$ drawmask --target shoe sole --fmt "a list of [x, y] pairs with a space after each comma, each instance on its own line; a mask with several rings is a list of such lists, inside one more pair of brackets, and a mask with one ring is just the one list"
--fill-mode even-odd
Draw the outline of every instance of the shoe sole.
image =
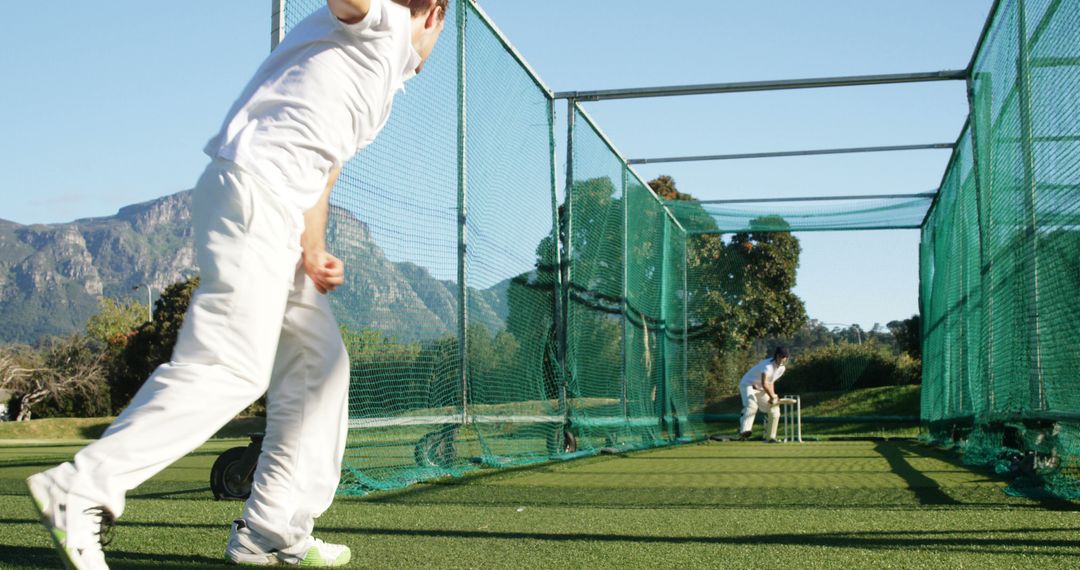
[[315, 568], [320, 567], [338, 567], [347, 565], [351, 560], [351, 549], [345, 551], [336, 559], [328, 563], [320, 557], [311, 558], [306, 557], [294, 565], [281, 560], [274, 556], [270, 556], [265, 563], [250, 561], [239, 561], [233, 560], [227, 553], [224, 557], [225, 562], [230, 565], [254, 567], [277, 566], [291, 566]]
[[310, 551], [308, 556], [301, 560], [297, 566], [304, 567], [338, 567], [347, 565], [351, 559], [351, 549], [347, 549], [333, 561], [326, 562], [319, 554], [314, 558], [310, 558]]
[[39, 517], [39, 521], [48, 533], [52, 541], [54, 548], [59, 555], [64, 566], [68, 570], [81, 570], [70, 557], [63, 543], [66, 534], [61, 530], [55, 527], [49, 520], [45, 512], [44, 501], [39, 500], [32, 485], [27, 479], [24, 483], [32, 503]]
[[276, 559], [263, 563], [255, 562], [235, 561], [226, 554], [223, 558], [226, 564], [235, 566], [256, 567], [279, 566], [284, 564]]

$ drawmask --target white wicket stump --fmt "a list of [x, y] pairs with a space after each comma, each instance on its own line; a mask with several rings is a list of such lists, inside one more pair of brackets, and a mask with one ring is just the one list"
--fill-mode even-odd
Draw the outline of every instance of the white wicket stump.
[[784, 436], [782, 440], [786, 442], [795, 441], [802, 443], [801, 416], [801, 398], [797, 395], [789, 395], [779, 398], [779, 404], [781, 407], [781, 417], [783, 424], [784, 432]]

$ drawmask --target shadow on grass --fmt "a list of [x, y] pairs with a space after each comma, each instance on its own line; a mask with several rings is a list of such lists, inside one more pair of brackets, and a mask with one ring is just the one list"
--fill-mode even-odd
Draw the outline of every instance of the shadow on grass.
[[901, 477], [907, 483], [907, 488], [915, 494], [921, 504], [926, 505], [958, 505], [958, 501], [943, 491], [938, 483], [915, 468], [905, 459], [905, 455], [912, 452], [909, 445], [894, 445], [879, 443], [874, 446], [874, 450], [882, 456], [888, 463], [892, 472]]
[[0, 462], [0, 469], [15, 468], [38, 467], [42, 468], [42, 470], [50, 468], [55, 466], [62, 462], [62, 460], [50, 459], [41, 459], [41, 460], [10, 462]]
[[99, 439], [110, 424], [108, 423], [102, 423], [100, 424], [96, 424], [81, 426], [78, 430], [81, 437], [85, 439]]
[[135, 491], [128, 495], [128, 499], [158, 499], [185, 498], [189, 497], [181, 497], [185, 495], [206, 494], [210, 493], [208, 484], [198, 487], [181, 489], [157, 491], [153, 492], [141, 492]]
[[[920, 444], [903, 442], [890, 444], [882, 443], [875, 445], [875, 450], [886, 458], [893, 470], [908, 482], [909, 488], [927, 504], [934, 505], [946, 505], [955, 503], [934, 501], [949, 500], [938, 496], [932, 489], [928, 489], [925, 485], [933, 485], [941, 494], [945, 493], [937, 483], [914, 468], [904, 457], [911, 456], [932, 459], [946, 463], [959, 469], [984, 475], [986, 481], [998, 481], [1006, 484], [1013, 479], [990, 472], [987, 468], [974, 467], [964, 464], [961, 458], [954, 453]], [[1044, 494], [1031, 494], [1024, 497], [1038, 504], [1039, 508], [1056, 511], [1080, 511], [1080, 503], [1078, 503]]]
[[[1080, 543], [1071, 538], [1080, 528], [1045, 529], [1041, 528], [927, 531], [883, 531], [793, 534], [789, 533], [767, 534], [756, 533], [742, 536], [668, 536], [583, 533], [506, 532], [440, 529], [323, 528], [324, 531], [347, 534], [362, 534], [366, 536], [425, 539], [539, 541], [554, 543], [612, 543], [735, 546], [742, 547], [774, 546], [905, 551], [916, 549], [925, 551], [964, 552], [999, 555], [1004, 554], [1029, 555], [1034, 549], [1050, 556], [1080, 556]], [[166, 554], [154, 554], [107, 550], [107, 561], [114, 570], [143, 570], [198, 567], [203, 568], [233, 568], [217, 557]], [[0, 567], [59, 568], [59, 557], [50, 547], [5, 546], [0, 552]], [[1047, 533], [1058, 533], [1065, 538], [1041, 536]], [[204, 526], [203, 525], [174, 525], [183, 528]]]
[[530, 540], [557, 542], [627, 542], [641, 544], [698, 544], [758, 547], [763, 545], [898, 550], [919, 549], [923, 550], [934, 549], [1000, 554], [1030, 554], [1031, 549], [1038, 549], [1053, 555], [1080, 555], [1080, 542], [1070, 538], [1054, 539], [1042, 537], [1021, 538], [1001, 537], [986, 538], [985, 534], [991, 533], [1009, 535], [1044, 532], [1059, 532], [1065, 535], [1076, 532], [1080, 529], [1016, 529], [978, 530], [978, 536], [948, 536], [952, 534], [962, 535], [964, 531], [883, 531], [840, 533], [774, 534], [754, 534], [742, 536], [670, 536], [569, 533], [493, 532], [486, 531], [364, 528], [358, 529], [339, 529], [327, 528], [326, 531], [384, 536], [465, 539]]
[[[149, 554], [120, 551], [111, 551], [107, 549], [106, 556], [110, 569], [121, 570], [125, 569], [138, 570], [144, 569], [149, 570], [167, 568], [188, 568], [195, 566], [202, 568], [237, 568], [225, 564], [222, 559], [203, 556], [189, 556], [158, 554]], [[61, 562], [58, 554], [52, 548], [36, 547], [12, 546], [5, 545], [0, 551], [0, 568], [22, 567], [41, 568], [61, 568]]]

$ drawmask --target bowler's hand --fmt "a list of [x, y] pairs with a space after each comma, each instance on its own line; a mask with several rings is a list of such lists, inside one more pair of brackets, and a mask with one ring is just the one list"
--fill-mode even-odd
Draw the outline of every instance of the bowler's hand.
[[333, 290], [344, 282], [344, 262], [325, 250], [317, 250], [312, 252], [304, 251], [303, 256], [303, 262], [305, 271], [312, 280], [320, 293], [325, 294]]

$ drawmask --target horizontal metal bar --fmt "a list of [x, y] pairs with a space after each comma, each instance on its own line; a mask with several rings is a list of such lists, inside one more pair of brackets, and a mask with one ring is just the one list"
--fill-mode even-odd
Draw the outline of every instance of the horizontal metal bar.
[[[901, 416], [803, 416], [801, 420], [805, 423], [873, 423], [877, 422], [900, 423], [919, 423], [921, 419], [917, 416]], [[738, 413], [723, 413], [719, 414], [705, 414], [704, 421], [712, 423], [728, 422], [738, 420], [742, 415]]]
[[901, 199], [932, 198], [937, 195], [937, 191], [924, 193], [907, 194], [869, 195], [835, 196], [801, 197], [779, 198], [756, 198], [721, 200], [679, 201], [665, 201], [669, 204], [685, 203], [690, 204], [715, 204], [748, 203], [791, 202], [859, 200], [872, 199]]
[[557, 99], [574, 99], [580, 101], [594, 101], [618, 99], [692, 95], [779, 90], [870, 85], [956, 80], [967, 80], [967, 70], [946, 70], [933, 72], [853, 76], [723, 83], [665, 86], [584, 91], [572, 91], [556, 92], [553, 96]]
[[1036, 57], [1031, 59], [1030, 62], [1031, 66], [1035, 68], [1062, 67], [1080, 67], [1080, 57]]
[[746, 228], [703, 230], [693, 230], [687, 233], [690, 236], [713, 235], [720, 235], [736, 233], [808, 233], [813, 232], [882, 231], [907, 230], [920, 230], [922, 225], [912, 224], [877, 226], [860, 225], [856, 224], [849, 227], [826, 226], [815, 228], [802, 227], [795, 229], [756, 229]]
[[427, 416], [406, 416], [371, 418], [354, 418], [349, 420], [349, 428], [354, 429], [407, 426], [469, 424], [502, 423], [565, 423], [566, 417], [558, 415], [474, 415], [464, 419], [461, 413], [451, 415]]
[[684, 156], [652, 158], [628, 159], [627, 164], [641, 164], [704, 161], [746, 159], [839, 154], [863, 153], [897, 151], [936, 149], [950, 149], [954, 148], [954, 143], [930, 143], [926, 144], [879, 146], [822, 149], [770, 152], [731, 154]]

